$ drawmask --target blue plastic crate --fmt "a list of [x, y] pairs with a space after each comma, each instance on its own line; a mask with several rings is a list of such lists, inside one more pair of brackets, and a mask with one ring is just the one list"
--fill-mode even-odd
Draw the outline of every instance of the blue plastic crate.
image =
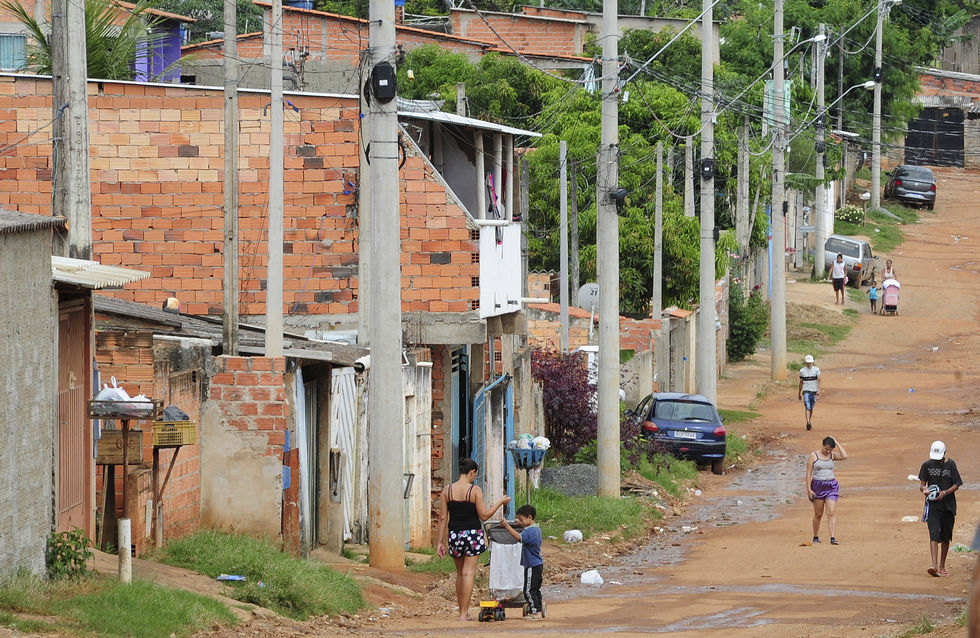
[[533, 469], [539, 467], [542, 463], [546, 453], [545, 449], [532, 448], [526, 449], [519, 449], [511, 448], [510, 451], [514, 458], [515, 465], [519, 469]]

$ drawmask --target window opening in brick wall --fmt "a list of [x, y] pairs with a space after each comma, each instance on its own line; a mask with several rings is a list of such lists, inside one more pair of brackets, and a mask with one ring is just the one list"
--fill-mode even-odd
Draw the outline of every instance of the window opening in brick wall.
[[26, 36], [18, 34], [0, 34], [0, 69], [5, 70], [19, 70], [23, 68], [26, 62]]

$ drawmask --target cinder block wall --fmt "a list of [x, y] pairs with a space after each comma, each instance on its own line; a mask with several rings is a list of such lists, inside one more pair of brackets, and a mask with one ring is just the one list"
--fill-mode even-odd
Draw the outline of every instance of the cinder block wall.
[[57, 417], [57, 351], [58, 313], [51, 285], [51, 231], [0, 234], [0, 319], [0, 379], [5, 398], [0, 419], [0, 541], [0, 574], [14, 574], [20, 567], [40, 575], [45, 569], [45, 543], [53, 529], [54, 513], [54, 457]]

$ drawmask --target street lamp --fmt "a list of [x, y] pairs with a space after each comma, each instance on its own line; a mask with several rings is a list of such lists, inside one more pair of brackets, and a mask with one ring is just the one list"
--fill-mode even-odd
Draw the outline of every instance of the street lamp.
[[876, 211], [880, 206], [880, 181], [881, 159], [880, 139], [881, 135], [881, 115], [882, 71], [882, 37], [884, 17], [891, 7], [901, 4], [902, 0], [882, 0], [878, 5], [876, 32], [876, 42], [874, 76], [874, 109], [873, 118], [871, 208]]

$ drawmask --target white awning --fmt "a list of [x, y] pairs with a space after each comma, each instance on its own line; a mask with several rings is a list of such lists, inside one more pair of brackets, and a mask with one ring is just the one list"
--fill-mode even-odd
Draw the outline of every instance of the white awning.
[[78, 259], [56, 256], [52, 256], [52, 277], [55, 282], [78, 286], [91, 289], [117, 288], [127, 283], [131, 283], [149, 277], [149, 272], [114, 266], [103, 265], [96, 261]]

